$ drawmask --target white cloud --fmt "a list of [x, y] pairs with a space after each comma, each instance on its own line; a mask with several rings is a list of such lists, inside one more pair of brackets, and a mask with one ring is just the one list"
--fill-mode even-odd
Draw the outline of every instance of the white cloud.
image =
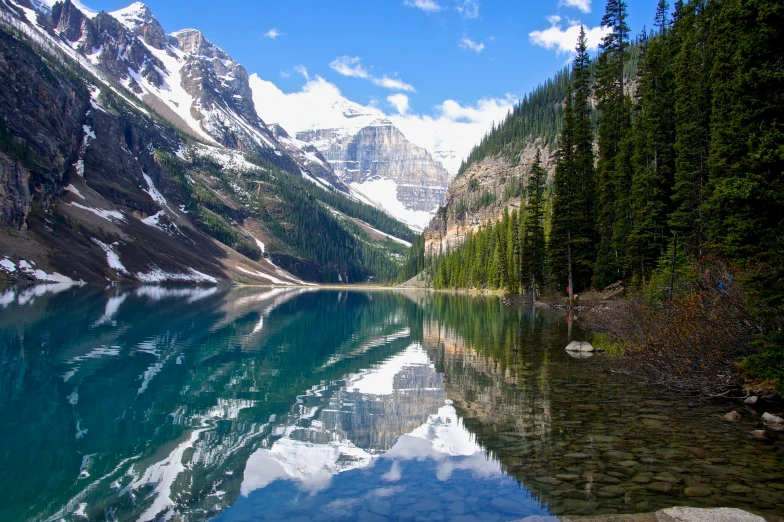
[[363, 66], [359, 57], [342, 56], [335, 59], [329, 64], [330, 68], [334, 70], [343, 76], [360, 78], [369, 80], [375, 85], [392, 90], [399, 90], [411, 92], [416, 92], [416, 90], [412, 85], [408, 84], [397, 78], [391, 78], [385, 75], [379, 78], [371, 75]]
[[560, 5], [570, 7], [574, 7], [585, 13], [589, 13], [591, 10], [591, 0], [561, 0]]
[[484, 43], [480, 42], [476, 42], [472, 40], [469, 37], [465, 36], [461, 39], [459, 45], [461, 48], [474, 51], [478, 53], [482, 52], [485, 47]]
[[[479, 15], [479, 0], [457, 0], [457, 4], [456, 8], [463, 18], [470, 19], [476, 19]], [[576, 1], [574, 0], [568, 0], [571, 1]], [[583, 0], [586, 1], [591, 1], [589, 0]]]
[[292, 75], [289, 72], [285, 71], [280, 71], [280, 74], [282, 78], [288, 78]]
[[435, 12], [440, 10], [443, 8], [434, 0], [404, 0], [403, 5], [410, 7], [414, 7], [422, 10], [428, 12]]
[[370, 76], [368, 72], [364, 68], [361, 63], [361, 59], [357, 57], [342, 56], [335, 59], [329, 64], [330, 68], [344, 76], [368, 79]]
[[410, 92], [416, 92], [416, 90], [413, 86], [402, 81], [396, 78], [390, 78], [386, 75], [381, 78], [371, 78], [371, 81], [376, 85], [387, 89], [394, 90], [400, 90]]
[[409, 99], [407, 95], [400, 93], [390, 95], [387, 99], [392, 106], [396, 109], [399, 114], [404, 115], [408, 112], [409, 108]]
[[609, 33], [612, 29], [600, 26], [589, 28], [583, 25], [578, 21], [569, 20], [569, 26], [564, 30], [561, 25], [561, 17], [554, 15], [547, 18], [552, 27], [542, 30], [532, 31], [529, 35], [530, 42], [550, 50], [556, 50], [557, 54], [567, 53], [573, 53], [577, 44], [581, 25], [585, 27], [587, 42], [587, 48], [592, 51], [597, 49], [604, 36]]
[[452, 175], [456, 174], [461, 162], [491, 127], [493, 122], [497, 123], [503, 120], [516, 102], [513, 97], [482, 99], [474, 103], [463, 103], [450, 99], [434, 107], [432, 115], [412, 113], [410, 106], [406, 106], [405, 113], [401, 110], [405, 95], [401, 93], [390, 95], [387, 100], [395, 110], [389, 114], [373, 105], [361, 105], [346, 99], [335, 85], [317, 76], [306, 83], [300, 91], [285, 94], [272, 83], [253, 75], [250, 82], [257, 111], [264, 121], [280, 123], [292, 136], [303, 130], [330, 128], [337, 129], [358, 129], [382, 118], [390, 119], [411, 142], [429, 151]]
[[281, 36], [282, 32], [281, 34], [276, 28], [273, 28], [264, 34], [264, 38], [268, 38], [274, 40], [279, 36]]
[[310, 80], [310, 77], [307, 70], [305, 66], [301, 65], [297, 65], [293, 67], [293, 70], [301, 75], [306, 79], [304, 80]]

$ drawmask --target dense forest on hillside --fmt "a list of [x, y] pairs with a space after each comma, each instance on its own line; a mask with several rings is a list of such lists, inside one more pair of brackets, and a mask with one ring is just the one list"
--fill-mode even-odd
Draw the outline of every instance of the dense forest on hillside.
[[[563, 89], [565, 101], [556, 147], [556, 164], [545, 260], [525, 246], [524, 235], [538, 191], [527, 190], [527, 201], [520, 213], [507, 214], [500, 223], [483, 228], [455, 250], [430, 259], [412, 249], [407, 267], [423, 264], [436, 287], [474, 287], [501, 288], [513, 292], [582, 290], [604, 287], [620, 279], [654, 302], [676, 300], [704, 289], [725, 291], [736, 282], [743, 287], [752, 316], [768, 318], [766, 323], [744, 337], [749, 344], [754, 339], [757, 353], [741, 364], [749, 377], [775, 382], [784, 392], [784, 126], [784, 4], [770, 0], [705, 0], [679, 1], [671, 8], [660, 0], [652, 32], [642, 33], [636, 40], [639, 51], [633, 90], [629, 85], [631, 39], [623, 0], [608, 0], [603, 25], [613, 29], [604, 39], [597, 59], [589, 59], [582, 36], [573, 67], [548, 84], [547, 93]], [[494, 130], [470, 156], [472, 162], [490, 153], [513, 149], [526, 119], [510, 120]], [[723, 267], [724, 280], [714, 281], [717, 266]], [[525, 275], [533, 269], [534, 281]]]
[[[515, 106], [502, 123], [495, 124], [461, 164], [458, 175], [462, 175], [469, 166], [488, 157], [502, 155], [514, 164], [518, 159], [527, 142], [531, 142], [538, 138], [543, 146], [554, 149], [563, 123], [564, 103], [569, 85], [572, 80], [572, 70], [567, 67], [540, 85]], [[642, 47], [636, 39], [630, 44], [624, 70], [625, 77], [629, 82], [629, 87], [632, 91], [642, 55]], [[594, 71], [591, 63], [589, 77], [592, 82]]]
[[[399, 275], [407, 247], [391, 240], [375, 241], [358, 226], [335, 215], [335, 209], [349, 217], [364, 220], [374, 227], [397, 237], [414, 239], [410, 229], [379, 210], [323, 188], [297, 174], [291, 174], [258, 157], [247, 158], [259, 169], [248, 168], [238, 172], [228, 170], [209, 157], [194, 157], [186, 164], [164, 153], [158, 152], [157, 157], [180, 183], [181, 189], [186, 191], [191, 202], [186, 210], [193, 213], [197, 226], [216, 239], [253, 259], [260, 260], [261, 252], [253, 241], [242, 237], [232, 226], [232, 220], [241, 221], [247, 217], [258, 217], [282, 244], [270, 244], [267, 252], [278, 265], [302, 277], [329, 283], [377, 281], [395, 281]], [[228, 206], [208, 187], [199, 182], [193, 183], [186, 182], [187, 171], [197, 171], [214, 181], [221, 190], [242, 206], [249, 215]]]

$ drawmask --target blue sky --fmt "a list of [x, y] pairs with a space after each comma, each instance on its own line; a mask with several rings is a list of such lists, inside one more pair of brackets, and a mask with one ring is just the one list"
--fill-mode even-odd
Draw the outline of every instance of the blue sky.
[[[404, 94], [408, 102], [408, 113], [436, 114], [445, 100], [454, 100], [465, 106], [472, 106], [482, 99], [511, 97], [517, 100], [566, 64], [571, 56], [558, 47], [573, 48], [571, 34], [564, 34], [568, 27], [580, 22], [593, 29], [599, 26], [604, 9], [603, 0], [371, 0], [359, 1], [337, 0], [234, 0], [227, 2], [212, 0], [149, 0], [145, 1], [167, 31], [195, 27], [253, 73], [276, 84], [285, 93], [303, 89], [305, 69], [311, 78], [319, 76], [338, 87], [343, 95], [354, 101], [396, 112], [389, 95]], [[657, 0], [629, 0], [630, 24], [634, 33], [651, 24]], [[129, 5], [130, 0], [83, 0], [91, 9], [112, 11]]]

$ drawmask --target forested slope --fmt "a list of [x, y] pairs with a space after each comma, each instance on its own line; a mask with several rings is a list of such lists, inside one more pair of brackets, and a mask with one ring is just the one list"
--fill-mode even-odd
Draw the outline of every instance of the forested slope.
[[[650, 350], [644, 364], [659, 380], [664, 366], [695, 381], [700, 390], [723, 391], [739, 357], [746, 375], [784, 391], [784, 133], [784, 4], [770, 0], [725, 0], [678, 2], [671, 9], [664, 0], [659, 1], [653, 32], [639, 35], [635, 77], [628, 78], [632, 58], [625, 2], [608, 0], [603, 25], [613, 29], [604, 39], [598, 57], [590, 61], [582, 34], [567, 90], [555, 152], [552, 185], [539, 182], [540, 158], [528, 168], [528, 181], [518, 206], [509, 201], [501, 218], [466, 231], [463, 242], [429, 250], [411, 250], [407, 268], [426, 267], [422, 276], [437, 287], [501, 288], [513, 293], [581, 291], [603, 287], [620, 280], [646, 300], [640, 316], [630, 313], [623, 324], [639, 324], [638, 329], [617, 330]], [[518, 147], [522, 142], [508, 122], [485, 139], [471, 158]], [[663, 356], [662, 347], [712, 369], [695, 373]], [[546, 235], [546, 255], [542, 256], [539, 236]], [[543, 129], [539, 144], [547, 144], [549, 129]], [[667, 326], [667, 340], [656, 333]]]

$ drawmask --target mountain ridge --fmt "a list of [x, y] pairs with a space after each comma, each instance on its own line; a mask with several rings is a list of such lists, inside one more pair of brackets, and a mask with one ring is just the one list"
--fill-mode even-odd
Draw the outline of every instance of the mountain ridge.
[[[1, 97], [0, 200], [0, 278], [72, 283], [110, 281], [214, 283], [227, 280], [260, 284], [302, 285], [302, 279], [331, 282], [394, 278], [406, 246], [386, 238], [373, 237], [361, 227], [334, 216], [327, 207], [337, 207], [347, 217], [360, 218], [375, 230], [411, 240], [409, 229], [385, 215], [341, 195], [326, 178], [332, 170], [315, 151], [297, 149], [298, 143], [281, 144], [255, 112], [244, 69], [197, 31], [178, 31], [168, 38], [147, 8], [137, 3], [119, 12], [122, 23], [106, 12], [84, 14], [69, 0], [46, 7], [28, 0], [7, 0], [0, 5], [4, 75], [17, 89]], [[178, 84], [182, 89], [174, 95], [186, 96], [187, 108], [173, 103], [172, 95]], [[51, 109], [67, 99], [70, 112], [55, 114]], [[321, 174], [311, 171], [304, 159], [322, 166]]]

